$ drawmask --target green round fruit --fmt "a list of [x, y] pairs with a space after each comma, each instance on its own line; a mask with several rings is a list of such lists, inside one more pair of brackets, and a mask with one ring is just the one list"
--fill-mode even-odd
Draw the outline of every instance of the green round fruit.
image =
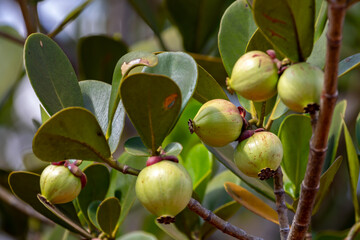
[[324, 74], [322, 70], [318, 68], [307, 63], [303, 62], [304, 63], [300, 63], [292, 65], [284, 71], [279, 80], [278, 87], [278, 93], [280, 98], [285, 105], [290, 109], [297, 112], [304, 112], [304, 108], [309, 104], [320, 104], [321, 90], [322, 92], [323, 84]]
[[195, 132], [202, 141], [206, 144], [210, 146], [217, 147], [221, 147], [226, 145], [236, 140], [240, 136], [243, 124], [243, 119], [237, 107], [229, 101], [221, 99], [215, 99], [207, 102], [201, 107], [196, 115], [193, 120], [189, 120], [189, 127], [191, 132]]
[[79, 194], [82, 188], [81, 182], [80, 178], [73, 175], [68, 168], [62, 165], [48, 165], [43, 171], [40, 178], [40, 183], [41, 193], [47, 200], [53, 204], [60, 204], [69, 202], [75, 199]]
[[227, 84], [229, 89], [235, 91], [243, 97], [250, 100], [258, 102], [259, 101], [265, 101], [269, 99], [275, 95], [277, 91], [278, 74], [278, 70], [275, 64], [270, 56], [263, 52], [259, 51], [250, 51], [239, 58], [235, 64], [232, 71], [231, 78], [227, 80]]
[[177, 163], [165, 160], [156, 163], [145, 168], [141, 171], [137, 178], [135, 189], [137, 197], [144, 207], [154, 215], [158, 216], [158, 222], [167, 224], [168, 223], [174, 222], [174, 217], [184, 209], [190, 201], [192, 194], [192, 182], [191, 178], [183, 166]]
[[263, 170], [270, 169], [268, 170], [275, 171], [279, 167], [282, 160], [283, 154], [283, 150], [281, 142], [279, 138], [274, 134], [270, 132], [263, 131], [261, 132], [256, 132], [250, 137], [240, 142], [236, 148], [234, 156], [234, 160], [238, 168], [245, 174], [251, 177], [258, 177], [263, 178], [259, 174]]

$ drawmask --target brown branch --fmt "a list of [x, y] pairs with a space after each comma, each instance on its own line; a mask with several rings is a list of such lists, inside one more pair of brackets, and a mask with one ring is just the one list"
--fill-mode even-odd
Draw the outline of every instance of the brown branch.
[[350, 230], [346, 238], [344, 239], [347, 240], [351, 240], [355, 239], [355, 238], [360, 231], [360, 222], [359, 222], [355, 224], [354, 224]]
[[103, 161], [109, 165], [111, 167], [123, 173], [124, 174], [128, 174], [136, 176], [138, 176], [140, 172], [140, 170], [133, 168], [127, 165], [122, 164], [115, 160], [111, 159], [103, 159]]
[[11, 35], [5, 32], [1, 31], [0, 32], [0, 37], [6, 38], [7, 39], [22, 46], [23, 46], [25, 42], [24, 40]]
[[205, 220], [223, 232], [238, 239], [248, 240], [252, 239], [253, 240], [260, 240], [263, 238], [256, 237], [248, 234], [243, 230], [227, 222], [220, 218], [219, 217], [209, 210], [205, 208], [196, 200], [192, 198], [188, 204], [187, 208], [197, 214]]
[[28, 216], [32, 217], [41, 221], [51, 226], [52, 226], [56, 225], [51, 221], [36, 211], [31, 207], [30, 206], [14, 196], [6, 189], [2, 186], [0, 186], [0, 199], [2, 200], [11, 206], [17, 209]]
[[287, 212], [287, 208], [285, 200], [285, 192], [283, 188], [283, 175], [281, 167], [279, 167], [276, 171], [274, 177], [274, 191], [276, 199], [276, 210], [278, 214], [279, 221], [280, 233], [281, 240], [286, 240], [290, 230], [289, 226]]
[[30, 16], [29, 11], [27, 4], [27, 0], [17, 0], [17, 1], [19, 5], [23, 16], [27, 31], [27, 35], [29, 35], [37, 30], [34, 29], [33, 23]]
[[293, 222], [288, 239], [304, 239], [305, 236], [310, 223], [313, 205], [319, 188], [320, 178], [322, 168], [327, 147], [327, 141], [332, 117], [337, 98], [337, 82], [339, 55], [340, 51], [343, 24], [346, 11], [346, 0], [328, 0], [328, 5], [329, 27], [327, 35], [327, 48], [324, 86], [320, 108], [319, 118], [310, 145], [309, 161], [308, 162], [305, 177], [302, 183], [299, 203]]

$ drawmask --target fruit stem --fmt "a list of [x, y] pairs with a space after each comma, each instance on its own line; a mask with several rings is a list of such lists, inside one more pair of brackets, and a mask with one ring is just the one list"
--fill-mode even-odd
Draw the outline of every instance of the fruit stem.
[[257, 127], [263, 127], [264, 120], [265, 116], [266, 106], [266, 101], [262, 102], [262, 104], [261, 111], [259, 121], [257, 123]]
[[286, 240], [290, 230], [288, 221], [287, 210], [285, 199], [285, 192], [283, 188], [283, 175], [281, 167], [279, 167], [276, 171], [274, 177], [274, 192], [276, 199], [276, 210], [278, 214], [279, 223], [280, 233], [281, 240]]
[[344, 19], [346, 14], [347, 4], [347, 0], [328, 0], [328, 10], [329, 22], [327, 36], [327, 44], [326, 59], [324, 81], [324, 87], [322, 92], [319, 118], [310, 141], [310, 147], [309, 158], [305, 175], [301, 188], [300, 197], [297, 210], [295, 214], [290, 232], [288, 238], [289, 240], [304, 239], [311, 220], [312, 210], [319, 187], [320, 178], [327, 148], [327, 142], [332, 118], [337, 98], [337, 91], [338, 67]]
[[205, 208], [196, 200], [192, 198], [188, 204], [187, 206], [190, 210], [194, 212], [201, 217], [206, 221], [214, 226], [223, 232], [238, 239], [249, 240], [261, 240], [262, 238], [257, 237], [250, 235], [243, 230], [235, 226], [230, 223], [225, 221], [219, 217], [209, 210]]
[[136, 176], [140, 173], [140, 170], [133, 168], [127, 165], [122, 164], [115, 160], [112, 157], [109, 159], [104, 160], [108, 165], [116, 170], [120, 171], [121, 172], [124, 174], [128, 174]]

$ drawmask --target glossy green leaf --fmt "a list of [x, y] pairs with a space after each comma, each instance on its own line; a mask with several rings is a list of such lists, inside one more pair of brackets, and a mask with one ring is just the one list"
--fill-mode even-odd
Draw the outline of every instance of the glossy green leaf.
[[38, 200], [37, 195], [41, 192], [40, 187], [40, 176], [36, 174], [28, 172], [23, 172], [19, 171], [17, 172], [12, 172], [9, 176], [8, 181], [12, 191], [17, 197], [27, 203], [31, 206], [37, 211], [46, 217], [50, 219], [56, 223], [72, 231], [77, 233], [81, 233], [87, 236], [84, 232], [86, 232], [81, 226], [76, 216], [76, 212], [72, 203], [57, 205], [57, 208], [62, 210], [64, 212], [71, 213], [65, 215], [71, 220], [67, 221], [60, 217], [56, 214], [49, 210]]
[[97, 214], [96, 216], [97, 210], [101, 202], [100, 200], [96, 200], [96, 201], [91, 202], [88, 207], [87, 211], [87, 215], [91, 224], [92, 224], [98, 229], [100, 229], [100, 227], [97, 221]]
[[312, 133], [310, 118], [304, 115], [293, 114], [286, 117], [282, 123], [280, 127], [278, 135], [282, 143], [284, 152], [283, 159], [281, 165], [283, 170], [286, 174], [293, 184], [294, 190], [295, 195], [291, 197], [297, 198], [300, 190], [301, 183], [304, 177], [308, 160], [309, 150], [309, 144]]
[[[0, 53], [1, 51], [0, 60], [0, 74], [1, 72], [0, 81], [0, 102], [2, 101], [8, 92], [14, 85], [16, 81], [19, 77], [22, 70], [22, 65], [23, 61], [22, 59], [23, 47], [19, 44], [13, 42], [5, 38], [0, 37]], [[16, 30], [8, 26], [0, 26], [0, 31], [8, 34], [15, 37], [20, 38], [20, 36]]]
[[203, 182], [208, 182], [210, 178], [210, 175], [212, 171], [212, 167], [213, 159], [212, 155], [206, 148], [203, 144], [200, 143], [192, 147], [186, 159], [183, 160], [182, 163], [188, 172], [191, 177], [193, 185], [193, 189], [198, 191], [195, 191], [200, 197], [201, 200], [205, 191], [206, 184], [200, 189], [197, 187]]
[[202, 200], [202, 205], [206, 208], [213, 211], [220, 208], [233, 200], [226, 192], [224, 186], [225, 182], [232, 182], [236, 184], [240, 184], [240, 179], [234, 174], [229, 170], [224, 170], [224, 171], [218, 174], [210, 180], [207, 186], [203, 201]]
[[357, 194], [357, 187], [359, 175], [359, 159], [354, 145], [352, 139], [345, 122], [343, 118], [344, 132], [345, 140], [346, 144], [346, 148], [348, 164], [349, 175], [350, 177], [350, 181], [352, 200], [354, 205], [355, 219], [356, 222], [358, 222], [360, 217], [359, 204]]
[[340, 101], [342, 102], [337, 103], [334, 110], [331, 122], [328, 139], [328, 149], [326, 153], [325, 160], [324, 169], [326, 169], [332, 164], [335, 159], [338, 148], [340, 136], [341, 136], [341, 132], [343, 127], [343, 123], [342, 119], [345, 114], [345, 113], [347, 106], [347, 101], [345, 100]]
[[[131, 75], [124, 79], [123, 83], [121, 85], [121, 93], [123, 104], [129, 117], [136, 129], [146, 147], [150, 148], [154, 156], [159, 146], [161, 146], [164, 139], [175, 124], [176, 119], [178, 118], [181, 106], [181, 95], [179, 87], [169, 78], [163, 75], [147, 74], [142, 73]], [[156, 92], [158, 94], [152, 94]]]
[[327, 170], [327, 171], [322, 174], [320, 181], [320, 187], [315, 199], [315, 203], [312, 211], [312, 215], [316, 214], [316, 213], [321, 205], [322, 201], [326, 195], [333, 180], [342, 162], [343, 158], [342, 156], [339, 156]]
[[118, 105], [120, 101], [120, 84], [122, 80], [130, 71], [132, 69], [138, 66], [148, 66], [152, 67], [158, 64], [158, 60], [157, 56], [151, 53], [145, 52], [130, 52], [120, 58], [116, 65], [113, 73], [112, 82], [112, 86], [110, 98], [108, 111], [109, 121], [113, 119]]
[[274, 105], [274, 109], [276, 109], [271, 113], [270, 118], [270, 119], [275, 120], [279, 118], [285, 114], [289, 110], [285, 104], [283, 103], [279, 97], [278, 96]]
[[120, 237], [116, 238], [116, 240], [157, 240], [157, 238], [152, 234], [142, 231], [134, 231], [130, 233], [128, 233]]
[[225, 12], [221, 21], [218, 38], [219, 44], [219, 49], [225, 69], [229, 76], [231, 77], [232, 69], [236, 62], [245, 52], [247, 45], [248, 41], [250, 40], [257, 28], [255, 24], [251, 10], [246, 0], [240, 0], [232, 3], [229, 8]]
[[225, 184], [225, 188], [228, 193], [234, 200], [242, 205], [249, 210], [258, 215], [274, 223], [279, 224], [278, 220], [278, 216], [277, 212], [259, 198], [257, 197], [253, 194], [248, 191], [244, 188], [233, 183], [228, 182], [226, 183]]
[[358, 53], [356, 54], [351, 56], [344, 59], [339, 63], [338, 76], [338, 77], [342, 77], [343, 76], [347, 73], [351, 71], [353, 69], [359, 66], [360, 66], [360, 53]]
[[176, 240], [189, 240], [189, 238], [176, 227], [175, 224], [171, 223], [172, 224], [161, 224], [156, 221], [155, 220], [156, 225], [173, 239]]
[[[121, 211], [120, 218], [118, 222], [119, 227], [122, 224], [130, 210], [136, 198], [135, 189], [136, 177], [128, 174], [124, 174], [116, 170], [112, 169], [110, 175], [110, 186], [106, 197], [117, 197], [120, 201], [121, 207]], [[125, 152], [120, 157], [118, 160], [120, 163], [125, 164], [138, 169], [142, 169], [146, 166], [146, 162], [147, 158], [145, 157], [134, 156], [129, 154]]]
[[180, 114], [182, 112], [195, 91], [197, 83], [198, 75], [197, 65], [194, 59], [189, 55], [185, 53], [181, 52], [165, 52], [157, 55], [159, 62], [155, 67], [144, 67], [143, 72], [146, 73], [159, 74], [164, 75], [168, 77], [174, 81], [178, 85], [179, 89], [180, 87], [182, 104]]
[[[206, 45], [211, 37], [215, 34], [220, 22], [221, 17], [226, 9], [232, 1], [217, 0], [211, 1], [202, 1], [184, 0], [180, 1], [176, 0], [166, 0], [165, 5], [170, 15], [170, 19], [178, 28], [183, 38], [184, 49], [189, 52], [194, 52], [198, 53], [206, 51]], [[186, 12], [186, 18], [184, 15]], [[211, 46], [217, 43], [215, 42]]]
[[356, 120], [356, 124], [355, 129], [356, 133], [356, 137], [358, 145], [358, 149], [360, 149], [360, 113], [359, 113]]
[[[76, 223], [74, 222], [68, 217], [60, 210], [54, 205], [50, 202], [43, 196], [41, 194], [37, 194], [37, 197], [40, 203], [51, 212], [59, 218], [60, 218], [65, 222], [73, 227], [83, 236], [88, 238], [91, 237], [91, 234], [85, 230]], [[74, 213], [75, 211], [75, 209], [72, 205], [73, 211]]]
[[103, 133], [94, 115], [89, 111], [83, 108], [77, 107], [70, 107], [62, 110], [54, 115], [45, 123], [38, 130], [33, 140], [33, 151], [35, 155], [43, 161], [54, 162], [69, 159], [76, 159], [96, 161], [102, 161], [111, 157], [111, 153]]
[[94, 201], [99, 200], [103, 200], [108, 190], [110, 183], [110, 176], [109, 171], [105, 165], [97, 163], [95, 163], [86, 167], [83, 171], [87, 177], [87, 183], [80, 193], [77, 199], [78, 204], [87, 221], [89, 221], [88, 210], [90, 204]]
[[92, 0], [87, 0], [71, 11], [59, 25], [50, 33], [49, 34], [50, 37], [53, 38], [60, 32], [62, 31], [64, 27], [72, 21], [76, 19], [88, 5], [88, 4], [92, 2]]
[[[265, 52], [270, 49], [274, 49], [274, 47], [264, 36], [259, 29], [258, 27], [247, 44], [245, 53], [246, 52], [247, 52], [255, 50], [259, 50]], [[275, 52], [278, 54], [276, 54], [278, 59], [281, 59], [282, 57], [279, 52]]]
[[83, 106], [83, 101], [76, 75], [68, 58], [57, 44], [47, 36], [40, 33], [34, 33], [27, 38], [24, 51], [24, 58], [26, 71], [34, 90], [45, 109], [51, 115], [66, 107], [77, 106]]
[[[212, 212], [222, 219], [226, 221], [227, 220], [233, 216], [238, 210], [241, 206], [240, 204], [235, 201], [231, 201], [216, 209]], [[204, 239], [211, 235], [217, 229], [209, 223], [205, 221], [201, 228], [200, 233], [200, 234], [203, 240]]]
[[168, 144], [167, 144], [165, 148], [164, 149], [165, 154], [167, 155], [171, 155], [176, 156], [180, 155], [181, 152], [183, 148], [181, 144], [177, 142], [172, 142]]
[[43, 106], [40, 105], [41, 120], [42, 123], [46, 122], [50, 117], [46, 111], [43, 107]]
[[118, 60], [125, 54], [128, 52], [127, 45], [120, 40], [110, 37], [103, 35], [96, 35], [79, 39], [78, 47], [79, 72], [81, 79], [93, 79], [102, 81], [111, 84], [112, 80], [113, 72]]
[[109, 236], [113, 238], [115, 236], [117, 228], [117, 224], [120, 216], [121, 210], [121, 208], [120, 203], [118, 199], [114, 197], [110, 197], [101, 202], [101, 203], [98, 208], [97, 213], [97, 221], [102, 231], [106, 233]]
[[[225, 69], [221, 58], [217, 57], [210, 56], [192, 53], [189, 53], [201, 67], [213, 77], [223, 89], [226, 89], [226, 84], [225, 82], [228, 75]], [[199, 77], [200, 75], [201, 74], [199, 70]], [[200, 79], [199, 78], [198, 83], [199, 84]]]
[[[100, 125], [103, 132], [105, 133], [107, 130], [109, 120], [108, 117], [108, 107], [111, 91], [111, 85], [107, 84], [103, 82], [92, 80], [88, 80], [79, 82], [83, 98], [85, 108], [92, 112], [95, 116], [97, 120]], [[114, 117], [112, 121], [111, 130], [111, 134], [108, 140], [108, 142], [111, 152], [115, 152], [119, 143], [122, 132], [124, 127], [125, 115], [125, 111], [122, 102], [120, 101], [117, 107]]]
[[316, 11], [315, 29], [314, 36], [314, 41], [316, 42], [324, 32], [325, 31], [325, 27], [327, 20], [327, 5], [328, 5], [326, 0], [317, 0], [315, 1]]
[[202, 103], [204, 103], [210, 100], [215, 99], [222, 99], [229, 100], [226, 94], [222, 88], [214, 78], [203, 68], [199, 65], [198, 66], [198, 73], [199, 73], [197, 86], [193, 96], [196, 100]]
[[126, 152], [132, 155], [137, 156], [145, 156], [143, 157], [149, 156], [151, 155], [151, 151], [144, 145], [140, 137], [132, 137], [134, 138], [129, 138], [124, 144], [124, 148]]
[[325, 65], [326, 50], [327, 42], [327, 38], [326, 36], [328, 28], [326, 24], [325, 28], [319, 38], [315, 43], [312, 51], [310, 56], [308, 57], [307, 62], [320, 68], [321, 69], [323, 69]]
[[302, 61], [306, 59], [311, 53], [313, 46], [314, 29], [315, 21], [314, 17], [315, 13], [315, 2], [312, 0], [304, 0], [300, 1], [294, 0], [254, 0], [253, 5], [254, 18], [257, 25], [268, 40], [277, 50], [294, 62]]
[[265, 182], [255, 178], [251, 177], [248, 176], [242, 173], [237, 167], [233, 161], [234, 149], [232, 146], [228, 145], [227, 146], [219, 148], [209, 147], [211, 146], [206, 146], [210, 152], [212, 152], [219, 161], [232, 172], [237, 176], [245, 183], [250, 187], [261, 194], [269, 199], [274, 201], [275, 199], [274, 192], [273, 194], [273, 189]]

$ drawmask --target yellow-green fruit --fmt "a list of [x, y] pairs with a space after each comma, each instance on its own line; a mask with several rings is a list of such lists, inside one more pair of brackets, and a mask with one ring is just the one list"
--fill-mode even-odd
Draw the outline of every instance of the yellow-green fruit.
[[226, 145], [236, 140], [240, 136], [243, 124], [243, 119], [237, 107], [229, 101], [221, 99], [215, 99], [207, 102], [200, 108], [194, 119], [189, 121], [190, 132], [195, 132], [204, 143], [210, 146], [217, 147], [221, 147]]
[[258, 177], [261, 170], [268, 168], [271, 170], [275, 170], [279, 167], [282, 160], [283, 154], [283, 150], [281, 142], [279, 138], [274, 134], [270, 132], [262, 131], [264, 132], [256, 132], [250, 137], [240, 142], [236, 148], [234, 156], [234, 160], [238, 168], [245, 174], [251, 177]]
[[73, 175], [70, 170], [62, 165], [50, 165], [44, 169], [42, 173], [40, 178], [40, 182], [41, 194], [49, 201], [54, 204], [60, 204], [69, 202], [75, 199], [79, 194], [81, 190], [81, 182], [80, 178]]
[[279, 80], [278, 87], [278, 93], [280, 98], [285, 105], [290, 109], [297, 112], [304, 112], [304, 108], [309, 104], [320, 104], [321, 90], [322, 92], [323, 84], [324, 74], [322, 70], [318, 68], [307, 63], [303, 62], [291, 66], [284, 71]]
[[243, 97], [250, 100], [255, 101], [265, 101], [269, 99], [275, 95], [277, 91], [278, 74], [278, 70], [275, 64], [270, 56], [263, 52], [259, 51], [250, 51], [239, 58], [235, 64], [232, 71], [231, 78], [227, 80], [228, 89], [235, 91]]
[[137, 178], [135, 189], [137, 197], [144, 207], [149, 211], [158, 217], [158, 222], [163, 223], [170, 223], [174, 221], [174, 217], [184, 209], [190, 201], [192, 193], [192, 182], [191, 178], [183, 166], [174, 162], [163, 160], [163, 161], [156, 163], [145, 168], [141, 171]]

